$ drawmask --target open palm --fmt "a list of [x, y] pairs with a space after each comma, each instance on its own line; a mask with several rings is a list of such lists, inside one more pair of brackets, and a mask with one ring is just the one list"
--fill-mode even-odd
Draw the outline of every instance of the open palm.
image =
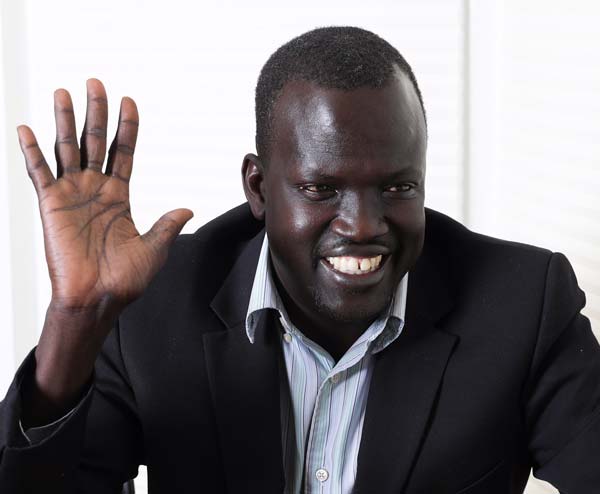
[[100, 81], [91, 79], [88, 84], [86, 121], [78, 147], [72, 101], [67, 90], [55, 91], [55, 112], [57, 135], [55, 149], [58, 170], [54, 177], [39, 147], [32, 131], [26, 126], [20, 126], [18, 130], [21, 147], [26, 159], [27, 169], [37, 192], [43, 226], [46, 256], [52, 285], [52, 297], [62, 305], [71, 308], [91, 307], [108, 300], [114, 305], [121, 308], [141, 294], [166, 259], [168, 247], [193, 214], [184, 208], [163, 215], [145, 235], [139, 235], [131, 216], [129, 198], [129, 183], [139, 122], [137, 108], [132, 98], [122, 98], [117, 133], [108, 153], [108, 158], [105, 167], [107, 117], [108, 111], [105, 89]]

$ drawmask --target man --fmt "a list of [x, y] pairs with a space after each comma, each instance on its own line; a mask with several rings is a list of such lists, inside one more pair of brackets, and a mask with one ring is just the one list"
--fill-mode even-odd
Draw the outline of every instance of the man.
[[564, 255], [474, 234], [440, 213], [424, 209], [426, 122], [420, 92], [410, 67], [396, 50], [374, 34], [355, 28], [324, 28], [306, 33], [275, 51], [263, 69], [256, 89], [257, 152], [244, 157], [242, 173], [247, 202], [191, 234], [179, 237], [167, 251], [191, 213], [180, 209], [163, 216], [147, 234], [139, 236], [129, 214], [128, 191], [138, 120], [134, 101], [123, 99], [117, 132], [103, 173], [106, 144], [106, 95], [99, 81], [89, 80], [86, 121], [79, 150], [70, 96], [62, 90], [56, 92], [57, 176], [53, 177], [29, 128], [20, 127], [19, 136], [30, 174], [39, 197], [53, 294], [39, 344], [20, 368], [0, 411], [0, 492], [116, 492], [141, 464], [148, 464], [150, 492], [521, 493], [531, 469], [566, 493], [593, 493], [600, 489], [600, 350], [586, 318], [579, 313], [585, 298]]

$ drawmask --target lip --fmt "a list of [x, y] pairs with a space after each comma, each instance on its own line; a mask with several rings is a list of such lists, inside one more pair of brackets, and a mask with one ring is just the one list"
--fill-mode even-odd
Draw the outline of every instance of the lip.
[[390, 250], [386, 247], [375, 245], [354, 245], [350, 247], [344, 246], [328, 250], [321, 254], [322, 258], [346, 256], [364, 258], [371, 258], [380, 255], [385, 257], [390, 255]]
[[[355, 288], [353, 289], [368, 288], [381, 282], [385, 274], [388, 261], [391, 256], [389, 255], [383, 255], [382, 260], [378, 268], [374, 271], [362, 274], [354, 275], [345, 273], [335, 270], [333, 266], [324, 258], [319, 261], [324, 268], [329, 278], [337, 284], [347, 288]], [[339, 255], [353, 255], [357, 257], [363, 257], [363, 255], [351, 254], [336, 254]]]

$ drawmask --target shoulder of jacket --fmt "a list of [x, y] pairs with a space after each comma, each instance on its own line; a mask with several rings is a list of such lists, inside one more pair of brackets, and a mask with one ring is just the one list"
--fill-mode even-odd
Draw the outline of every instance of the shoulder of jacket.
[[185, 255], [192, 256], [211, 251], [218, 253], [234, 251], [257, 235], [264, 228], [264, 223], [259, 221], [254, 218], [247, 203], [244, 203], [211, 220], [193, 233], [179, 235], [170, 250], [178, 256]]
[[499, 293], [515, 290], [543, 293], [550, 264], [553, 257], [553, 251], [538, 246], [497, 238], [472, 231], [458, 222], [439, 212], [428, 210], [425, 242], [422, 255], [424, 261], [447, 278], [454, 290], [489, 290]]
[[448, 255], [456, 258], [467, 257], [474, 255], [488, 255], [499, 258], [521, 257], [544, 263], [548, 263], [553, 253], [549, 249], [529, 244], [503, 239], [482, 234], [471, 230], [459, 222], [444, 214], [426, 207], [426, 247], [446, 251]]
[[143, 298], [152, 301], [152, 294], [162, 297], [166, 291], [196, 291], [207, 296], [216, 291], [249, 241], [261, 232], [264, 225], [253, 217], [247, 204], [243, 204], [208, 222], [192, 234], [183, 234], [178, 237], [170, 248], [167, 260], [146, 291]]

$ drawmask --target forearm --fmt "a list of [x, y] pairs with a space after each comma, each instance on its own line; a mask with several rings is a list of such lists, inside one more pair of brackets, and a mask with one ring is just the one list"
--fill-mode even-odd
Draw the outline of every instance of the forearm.
[[26, 428], [48, 424], [61, 417], [78, 403], [83, 395], [93, 371], [94, 363], [101, 348], [105, 335], [109, 332], [114, 320], [114, 314], [108, 313], [100, 306], [75, 310], [52, 302], [47, 311], [45, 323], [35, 355], [36, 363], [36, 370], [23, 384], [22, 424]]

